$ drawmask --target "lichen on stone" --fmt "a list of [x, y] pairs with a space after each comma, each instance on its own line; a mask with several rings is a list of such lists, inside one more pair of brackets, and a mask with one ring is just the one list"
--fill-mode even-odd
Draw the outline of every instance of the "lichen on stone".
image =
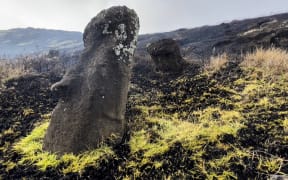
[[117, 40], [121, 41], [125, 41], [127, 38], [127, 34], [125, 28], [126, 28], [125, 24], [119, 24], [118, 27], [119, 28], [115, 30], [115, 35]]
[[[137, 40], [137, 36], [139, 27], [137, 23], [135, 23], [135, 31], [132, 31], [130, 32], [133, 37], [133, 40], [128, 45], [124, 45], [127, 38], [126, 25], [124, 24], [119, 24], [117, 29], [115, 31], [115, 36], [116, 40], [118, 43], [113, 49], [115, 54], [118, 58], [117, 59], [118, 61], [122, 61], [125, 63], [131, 63], [132, 59], [132, 56], [136, 47]], [[126, 60], [127, 58], [128, 60], [128, 61]]]
[[121, 50], [123, 47], [123, 45], [121, 44], [116, 45], [114, 48], [113, 48], [116, 56], [120, 56], [121, 52]]

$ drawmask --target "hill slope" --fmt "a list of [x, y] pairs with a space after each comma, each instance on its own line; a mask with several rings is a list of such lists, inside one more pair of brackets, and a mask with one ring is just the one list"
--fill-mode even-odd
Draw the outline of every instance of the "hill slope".
[[72, 51], [82, 49], [82, 33], [78, 32], [72, 32], [56, 30], [37, 29], [31, 28], [17, 28], [19, 29], [3, 30], [0, 31], [0, 57], [2, 56], [10, 58], [21, 55], [36, 53], [43, 52], [47, 52], [52, 49], [55, 50]]
[[[136, 53], [141, 56], [148, 55], [145, 48], [147, 44], [162, 38], [172, 38], [178, 41], [182, 49], [183, 54], [188, 58], [206, 58], [211, 55], [226, 52], [240, 54], [241, 52], [253, 49], [257, 46], [267, 47], [273, 45], [277, 47], [288, 47], [288, 13], [287, 13], [264, 17], [242, 20], [236, 20], [229, 23], [223, 23], [219, 25], [211, 26], [206, 26], [189, 29], [182, 29], [170, 32], [150, 34], [140, 35], [138, 41], [138, 50]], [[28, 28], [26, 29], [13, 29], [4, 31], [0, 31], [0, 57], [4, 55], [10, 57], [14, 57], [18, 55], [36, 52], [46, 52], [52, 49], [72, 50], [76, 49], [78, 50], [83, 47], [82, 38], [82, 33], [78, 32], [72, 32], [51, 30]]]
[[229, 23], [224, 23], [214, 26], [206, 26], [190, 29], [182, 29], [170, 32], [144, 35], [140, 36], [138, 46], [140, 53], [145, 53], [145, 48], [146, 44], [162, 38], [172, 38], [178, 41], [182, 49], [183, 54], [187, 57], [196, 58], [206, 58], [214, 54], [220, 54], [224, 52], [229, 53], [234, 53], [238, 54], [253, 49], [257, 46], [268, 47], [273, 44], [274, 46], [288, 48], [288, 12], [283, 14], [280, 14], [271, 16], [255, 18], [243, 20], [236, 20]]

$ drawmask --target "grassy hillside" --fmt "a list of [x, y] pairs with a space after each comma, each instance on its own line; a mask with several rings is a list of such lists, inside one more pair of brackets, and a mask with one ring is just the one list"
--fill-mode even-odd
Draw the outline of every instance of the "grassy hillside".
[[[268, 50], [260, 49], [242, 56], [240, 61], [233, 60], [226, 54], [211, 58], [211, 63], [203, 67], [196, 64], [190, 64], [182, 74], [163, 74], [154, 72], [147, 67], [143, 68], [135, 67], [129, 94], [126, 117], [129, 122], [129, 130], [127, 134], [125, 143], [114, 148], [108, 142], [104, 142], [98, 149], [89, 151], [79, 155], [67, 154], [61, 157], [41, 151], [43, 137], [50, 118], [49, 114], [57, 98], [50, 95], [44, 84], [38, 88], [39, 93], [23, 94], [17, 79], [8, 81], [8, 89], [1, 92], [0, 97], [2, 101], [0, 109], [1, 129], [0, 139], [1, 143], [0, 153], [2, 157], [0, 169], [1, 178], [7, 178], [16, 179], [21, 177], [32, 178], [54, 178], [117, 179], [222, 179], [265, 179], [275, 175], [288, 175], [288, 169], [288, 66], [288, 51], [273, 48]], [[45, 108], [47, 101], [41, 106], [33, 104], [49, 98], [55, 99]], [[18, 104], [24, 95], [27, 100], [28, 104]]]
[[83, 48], [82, 37], [82, 32], [73, 32], [57, 30], [40, 29], [32, 28], [15, 28], [17, 29], [4, 30], [0, 30], [0, 57], [12, 58], [23, 55], [27, 55], [35, 53], [36, 54], [47, 52], [52, 49], [62, 50], [63, 51], [72, 52]]

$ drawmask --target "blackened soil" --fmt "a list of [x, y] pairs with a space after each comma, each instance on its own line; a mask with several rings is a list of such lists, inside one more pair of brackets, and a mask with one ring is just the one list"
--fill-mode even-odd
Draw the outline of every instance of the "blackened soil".
[[[34, 127], [36, 122], [41, 121], [41, 115], [50, 113], [56, 105], [58, 98], [51, 93], [49, 89], [51, 84], [59, 80], [61, 78], [50, 75], [29, 75], [16, 79], [12, 79], [5, 83], [6, 89], [0, 91], [0, 131], [2, 135], [0, 138], [0, 147], [5, 147], [0, 149], [0, 157], [3, 162], [10, 161], [16, 161], [19, 157], [19, 155], [11, 150], [11, 145], [21, 137], [26, 136]], [[40, 172], [34, 167], [24, 167], [18, 166], [7, 173], [5, 165], [1, 165], [0, 172], [2, 178], [7, 179], [17, 179], [21, 177], [25, 177], [28, 174], [34, 174], [30, 172], [35, 170], [35, 177], [39, 177]]]
[[[218, 87], [222, 85], [228, 86], [240, 92], [244, 87], [233, 87], [233, 82], [245, 76], [237, 63], [229, 63], [229, 64], [211, 76], [200, 74], [201, 67], [195, 64], [191, 64], [180, 74], [165, 74], [154, 72], [149, 66], [142, 68], [140, 67], [134, 68], [131, 80], [132, 87], [130, 89], [126, 113], [126, 117], [129, 121], [129, 129], [132, 131], [141, 127], [141, 123], [136, 125], [133, 117], [140, 115], [142, 113], [135, 106], [151, 106], [156, 105], [162, 107], [161, 111], [170, 114], [178, 112], [180, 118], [189, 120], [189, 116], [193, 111], [202, 110], [210, 106], [217, 105], [226, 110], [231, 110], [235, 109], [235, 104], [232, 97], [234, 93]], [[49, 87], [61, 78], [47, 75], [36, 75], [23, 77], [11, 80], [6, 83], [6, 89], [0, 91], [0, 130], [2, 135], [0, 138], [0, 157], [3, 162], [8, 161], [16, 162], [21, 156], [11, 149], [11, 145], [19, 139], [31, 131], [37, 122], [41, 120], [41, 115], [51, 112], [57, 103], [58, 98], [50, 92]], [[130, 149], [127, 143], [129, 141], [130, 131], [128, 131], [122, 144], [114, 148], [117, 158], [106, 159], [101, 162], [99, 167], [86, 167], [82, 174], [74, 173], [69, 173], [64, 176], [61, 172], [61, 165], [53, 169], [47, 169], [44, 173], [32, 165], [18, 165], [13, 168], [8, 170], [6, 165], [0, 165], [0, 178], [7, 179], [18, 179], [23, 178], [34, 179], [122, 179], [127, 176], [133, 177], [133, 171], [125, 166], [128, 160], [132, 160]], [[239, 132], [237, 137], [226, 134], [218, 138], [220, 142], [237, 146], [250, 147], [255, 150], [258, 149], [258, 157], [263, 156], [262, 151], [287, 159], [288, 157], [288, 145], [284, 144], [281, 139], [277, 140], [283, 133], [283, 128], [273, 120], [279, 119], [277, 111], [281, 109], [273, 109], [274, 113], [265, 113], [266, 110], [257, 109], [260, 111], [258, 112], [248, 108], [243, 113], [247, 113], [247, 119], [249, 120]], [[153, 157], [153, 161], [157, 160], [163, 162], [162, 169], [156, 169], [153, 165], [148, 163], [140, 167], [141, 172], [140, 179], [161, 179], [172, 175], [174, 179], [207, 179], [206, 175], [199, 172], [196, 174], [189, 170], [196, 168], [195, 163], [190, 157], [195, 153], [184, 149], [181, 143], [177, 142], [168, 151], [161, 155]], [[240, 165], [237, 159], [231, 160], [229, 170], [235, 173], [239, 179], [262, 179], [267, 177], [267, 175], [256, 170], [259, 163], [259, 158], [255, 157], [245, 157]], [[206, 152], [203, 156], [204, 160], [214, 159], [226, 155], [226, 153], [223, 149], [214, 147], [214, 144], [207, 144], [206, 148]], [[288, 111], [287, 106], [281, 106], [282, 111]], [[288, 167], [283, 167], [282, 172], [288, 172]], [[193, 103], [186, 103], [188, 99], [193, 99]], [[226, 102], [218, 101], [225, 98]], [[272, 145], [266, 142], [276, 142]], [[156, 133], [154, 138], [158, 138]], [[180, 112], [188, 112], [185, 114]], [[261, 121], [265, 119], [268, 121]]]

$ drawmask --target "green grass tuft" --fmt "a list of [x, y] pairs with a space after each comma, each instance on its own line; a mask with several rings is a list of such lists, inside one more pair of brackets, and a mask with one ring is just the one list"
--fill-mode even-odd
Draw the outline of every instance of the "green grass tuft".
[[81, 174], [84, 169], [89, 166], [94, 166], [96, 169], [98, 166], [100, 161], [106, 157], [115, 155], [112, 148], [104, 144], [100, 147], [96, 149], [91, 151], [87, 151], [81, 154], [77, 155], [69, 154], [65, 154], [59, 157], [55, 154], [43, 151], [42, 148], [43, 140], [46, 131], [49, 125], [50, 116], [48, 115], [43, 116], [44, 120], [41, 124], [36, 127], [27, 137], [25, 137], [15, 144], [14, 147], [15, 150], [22, 155], [21, 159], [18, 162], [18, 164], [25, 165], [25, 164], [36, 165], [41, 171], [45, 171], [48, 168], [55, 168], [61, 164], [65, 164], [63, 168], [62, 167], [62, 172], [65, 174], [73, 172], [76, 172]]

